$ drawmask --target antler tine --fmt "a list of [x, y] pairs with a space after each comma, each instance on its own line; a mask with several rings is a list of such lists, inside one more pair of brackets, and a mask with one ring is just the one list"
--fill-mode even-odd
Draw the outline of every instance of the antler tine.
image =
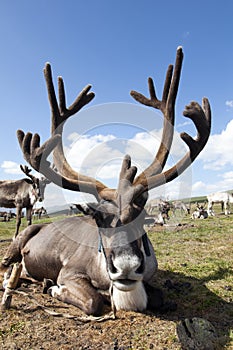
[[50, 167], [50, 162], [46, 159], [51, 153], [60, 141], [61, 135], [55, 135], [48, 140], [42, 145], [40, 147], [40, 138], [38, 134], [33, 135], [30, 133], [25, 134], [22, 130], [18, 130], [17, 134], [20, 146], [22, 150], [24, 157], [28, 162], [34, 169], [42, 174], [48, 179], [60, 187], [74, 191], [79, 191], [88, 193], [93, 194], [99, 201], [99, 198], [113, 198], [114, 193], [115, 191], [108, 188], [104, 185], [92, 178], [88, 178], [88, 181], [83, 181], [71, 179], [57, 173], [54, 169]]
[[[57, 101], [53, 83], [51, 67], [49, 63], [47, 63], [44, 69], [44, 74], [48, 92], [48, 96], [51, 108], [51, 135], [62, 135], [63, 131], [64, 124], [68, 118], [78, 112], [81, 108], [89, 103], [93, 99], [95, 95], [93, 92], [89, 92], [91, 88], [91, 85], [87, 85], [80, 93], [70, 107], [66, 108], [66, 101], [64, 83], [62, 77], [58, 77], [58, 85], [59, 103], [59, 107]], [[53, 160], [56, 167], [59, 173], [66, 177], [74, 179], [78, 179], [81, 181], [89, 181], [93, 182], [93, 179], [79, 173], [74, 170], [70, 165], [67, 160], [65, 156], [61, 138], [53, 152]], [[100, 184], [101, 188], [104, 184]]]
[[143, 95], [135, 91], [131, 91], [131, 96], [141, 103], [145, 105], [150, 106], [161, 111], [164, 115], [164, 119], [163, 132], [161, 141], [160, 146], [154, 159], [150, 166], [142, 173], [136, 179], [137, 183], [140, 183], [141, 180], [157, 174], [162, 171], [166, 163], [170, 150], [172, 142], [174, 130], [175, 108], [175, 103], [178, 90], [183, 59], [182, 47], [178, 47], [176, 57], [175, 67], [173, 72], [173, 65], [169, 65], [167, 70], [165, 82], [163, 91], [162, 100], [158, 100], [155, 90], [154, 85], [152, 78], [148, 78], [148, 83], [150, 95], [150, 100]]
[[[53, 83], [51, 65], [47, 63], [44, 69], [44, 74], [47, 87], [49, 101], [51, 110], [52, 128], [52, 137], [41, 146], [40, 145], [40, 138], [38, 134], [27, 133], [26, 136], [23, 131], [18, 130], [17, 134], [19, 142], [25, 158], [30, 165], [37, 171], [41, 173], [50, 180], [61, 187], [75, 191], [80, 191], [94, 194], [98, 200], [101, 198], [111, 200], [114, 196], [115, 191], [107, 187], [102, 183], [91, 177], [80, 174], [72, 169], [65, 157], [62, 142], [62, 135], [64, 123], [69, 117], [77, 112], [94, 98], [94, 93], [90, 92], [91, 85], [86, 86], [80, 93], [71, 106], [67, 108], [66, 103], [64, 84], [63, 79], [59, 76], [58, 81], [59, 104], [58, 104]], [[50, 167], [50, 163], [46, 158], [53, 152], [54, 167], [56, 167], [57, 171]]]
[[196, 102], [192, 102], [184, 109], [183, 115], [191, 119], [195, 125], [197, 130], [197, 137], [195, 141], [189, 134], [184, 132], [180, 135], [182, 139], [186, 142], [190, 150], [190, 157], [192, 161], [193, 161], [204, 147], [208, 139], [210, 133], [211, 125], [211, 113], [210, 106], [209, 102], [207, 98], [203, 98], [202, 103], [202, 107]]
[[[144, 190], [141, 192], [154, 188], [171, 181], [177, 177], [187, 169], [195, 159], [202, 150], [206, 144], [208, 140], [210, 134], [211, 126], [211, 111], [209, 102], [207, 98], [203, 98], [202, 103], [202, 107], [196, 102], [191, 102], [185, 109], [183, 113], [184, 116], [189, 118], [193, 121], [195, 125], [197, 130], [197, 135], [195, 140], [189, 134], [185, 133], [181, 133], [181, 137], [188, 146], [189, 150], [184, 157], [171, 168], [163, 173], [152, 176], [147, 179], [145, 178], [140, 181], [140, 184], [144, 186]], [[136, 178], [135, 184], [139, 183]]]
[[96, 95], [92, 92], [89, 93], [89, 92], [92, 86], [88, 85], [85, 87], [83, 89], [79, 94], [75, 100], [72, 105], [71, 104], [67, 110], [66, 106], [65, 91], [64, 87], [64, 83], [62, 77], [58, 77], [58, 81], [59, 99], [60, 112], [62, 116], [66, 119], [75, 114], [83, 107], [89, 103], [95, 96]]
[[65, 94], [64, 83], [62, 77], [58, 77], [58, 85], [59, 103], [59, 107], [58, 104], [53, 83], [51, 65], [47, 62], [44, 69], [44, 75], [47, 87], [48, 95], [49, 100], [51, 109], [52, 117], [52, 133], [54, 133], [58, 127], [64, 123], [68, 118], [78, 112], [81, 108], [87, 104], [94, 98], [95, 94], [93, 92], [87, 93], [91, 90], [91, 85], [87, 85], [80, 93], [71, 106], [66, 107], [66, 99]]
[[20, 168], [23, 173], [27, 176], [34, 182], [37, 180], [36, 177], [31, 174], [32, 169], [31, 169], [26, 165], [22, 166], [24, 165], [20, 165]]
[[120, 173], [118, 186], [116, 194], [116, 198], [122, 223], [126, 224], [128, 219], [130, 218], [129, 212], [132, 210], [132, 204], [135, 200], [142, 192], [144, 189], [141, 184], [134, 186], [133, 182], [137, 171], [137, 166], [131, 166], [131, 157], [128, 155], [126, 155], [123, 160], [121, 169]]
[[40, 144], [40, 136], [37, 134], [33, 134], [29, 132], [26, 134], [21, 130], [17, 130], [17, 137], [25, 159], [32, 167], [35, 171], [42, 172], [43, 168], [47, 168], [51, 165], [47, 158], [56, 146], [60, 139], [60, 135], [56, 135], [51, 138], [45, 142], [41, 147]]

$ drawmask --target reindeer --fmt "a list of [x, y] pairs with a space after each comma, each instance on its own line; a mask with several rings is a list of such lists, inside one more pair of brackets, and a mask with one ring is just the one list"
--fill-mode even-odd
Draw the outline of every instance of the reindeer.
[[28, 225], [31, 225], [32, 217], [32, 209], [34, 204], [38, 201], [42, 201], [44, 198], [44, 193], [45, 187], [49, 182], [46, 178], [40, 179], [36, 177], [31, 174], [31, 169], [27, 168], [29, 167], [20, 165], [21, 170], [29, 177], [17, 180], [4, 180], [0, 181], [0, 207], [9, 208], [16, 208], [16, 230], [14, 235], [14, 239], [18, 235], [20, 226], [21, 225], [22, 209], [26, 207], [26, 213], [27, 221]]
[[0, 213], [0, 217], [2, 217], [4, 222], [9, 222], [10, 220], [11, 219], [16, 217], [16, 214], [11, 211], [7, 212], [8, 211], [1, 211]]
[[233, 195], [232, 193], [230, 194], [226, 192], [218, 192], [210, 194], [207, 196], [208, 204], [208, 213], [210, 216], [214, 216], [215, 214], [213, 210], [213, 204], [216, 203], [220, 203], [221, 205], [222, 212], [226, 213], [224, 214], [226, 215], [230, 214], [230, 203], [233, 203]]
[[43, 215], [46, 215], [48, 217], [47, 211], [43, 206], [39, 208], [33, 208], [32, 211], [32, 216], [34, 216], [38, 218], [36, 219], [41, 219], [42, 214]]
[[165, 201], [161, 200], [158, 205], [159, 211], [158, 219], [158, 223], [163, 224], [164, 224], [167, 222], [165, 221], [170, 219], [169, 214], [169, 212], [171, 208], [170, 203], [167, 201]]
[[202, 205], [201, 205], [198, 203], [196, 203], [196, 208], [192, 214], [191, 218], [194, 219], [204, 219], [208, 218], [208, 213], [206, 209], [206, 203], [205, 203]]
[[181, 210], [180, 211], [181, 214], [185, 213], [186, 214], [190, 214], [190, 209], [189, 205], [186, 204], [182, 201], [173, 201], [171, 205], [171, 209], [173, 213], [173, 215], [175, 215], [177, 210]]
[[[146, 225], [149, 226], [153, 226], [157, 224], [162, 226], [163, 225], [167, 222], [165, 221], [170, 219], [169, 214], [170, 208], [171, 210], [170, 203], [167, 201], [165, 201], [161, 199], [160, 199], [157, 201], [149, 204], [146, 209], [149, 216], [146, 217]], [[155, 208], [157, 209], [155, 214]]]
[[[18, 129], [18, 138], [24, 157], [35, 170], [41, 173], [55, 184], [69, 190], [93, 194], [97, 202], [78, 207], [86, 216], [67, 217], [58, 222], [30, 226], [20, 233], [10, 246], [1, 264], [2, 271], [7, 269], [13, 263], [22, 261], [27, 272], [31, 277], [39, 281], [50, 279], [54, 284], [48, 290], [51, 296], [77, 307], [87, 314], [98, 315], [103, 312], [104, 301], [107, 295], [114, 310], [127, 310], [142, 311], [148, 308], [153, 310], [163, 306], [163, 298], [161, 290], [151, 286], [151, 279], [157, 271], [157, 261], [153, 247], [143, 227], [146, 213], [144, 208], [148, 197], [148, 191], [176, 178], [192, 163], [204, 147], [210, 134], [211, 114], [208, 98], [203, 98], [202, 107], [196, 102], [191, 102], [182, 113], [194, 122], [197, 129], [196, 140], [186, 133], [180, 135], [189, 149], [180, 161], [169, 169], [163, 172], [171, 146], [174, 132], [175, 106], [183, 58], [182, 47], [177, 48], [175, 67], [169, 65], [165, 81], [162, 99], [157, 98], [152, 77], [148, 81], [150, 98], [131, 90], [131, 96], [140, 103], [160, 110], [165, 118], [161, 143], [153, 161], [142, 173], [136, 176], [137, 168], [131, 165], [131, 159], [128, 154], [123, 158], [117, 189], [111, 189], [96, 179], [73, 170], [65, 158], [62, 142], [62, 134], [65, 121], [93, 99], [95, 93], [89, 92], [91, 86], [85, 87], [71, 106], [66, 108], [64, 84], [62, 78], [58, 77], [59, 105], [56, 98], [50, 65], [46, 64], [44, 72], [52, 114], [52, 136], [41, 147], [39, 134], [26, 133]], [[47, 158], [51, 152], [57, 171], [53, 168]]]

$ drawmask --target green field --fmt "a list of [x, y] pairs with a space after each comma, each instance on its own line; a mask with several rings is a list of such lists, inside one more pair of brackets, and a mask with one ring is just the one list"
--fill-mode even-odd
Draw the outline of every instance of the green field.
[[[129, 326], [126, 314], [120, 314], [119, 319], [115, 321], [114, 326], [107, 322], [99, 326], [102, 331], [98, 333], [96, 329], [89, 325], [81, 329], [95, 335], [100, 342], [106, 331], [106, 340], [110, 335], [114, 341], [112, 346], [105, 349], [146, 349], [153, 348], [151, 344], [155, 344], [154, 349], [181, 349], [176, 332], [176, 324], [184, 318], [201, 317], [210, 321], [216, 328], [220, 344], [219, 349], [233, 349], [233, 220], [233, 214], [226, 217], [217, 210], [217, 215], [204, 220], [193, 220], [188, 216], [171, 217], [168, 225], [147, 228], [148, 232], [156, 253], [159, 265], [159, 270], [154, 282], [163, 289], [166, 299], [177, 303], [178, 307], [176, 312], [165, 315], [155, 316], [147, 315], [141, 316], [130, 313], [131, 320], [137, 320], [137, 325], [134, 329], [131, 322]], [[7, 341], [12, 341], [16, 332], [20, 344], [20, 335], [30, 332], [30, 328], [27, 324], [27, 315], [19, 315], [19, 309], [16, 308], [17, 320], [14, 320], [12, 310], [8, 317], [9, 327], [0, 326], [0, 334], [2, 338], [3, 349], [7, 348]], [[12, 237], [15, 221], [8, 222], [0, 222], [0, 259], [9, 243], [5, 241]], [[42, 326], [37, 314], [44, 312], [38, 310], [33, 312], [33, 321], [40, 330]], [[18, 349], [36, 349], [34, 335], [30, 335], [31, 339], [28, 346], [24, 345]], [[73, 342], [73, 335], [67, 331], [67, 341]], [[50, 344], [51, 349], [56, 348], [57, 343], [54, 339]], [[54, 321], [51, 317], [46, 321], [52, 326]], [[93, 340], [91, 340], [88, 349], [92, 349]], [[64, 349], [76, 349], [67, 345]], [[77, 349], [86, 349], [79, 344]], [[126, 332], [129, 332], [130, 342], [127, 337]], [[23, 228], [27, 223], [23, 221]], [[13, 329], [9, 334], [8, 329]], [[52, 219], [44, 219], [45, 222]], [[94, 345], [98, 348], [98, 342]], [[23, 305], [27, 304], [25, 299]], [[60, 219], [57, 217], [52, 220]]]

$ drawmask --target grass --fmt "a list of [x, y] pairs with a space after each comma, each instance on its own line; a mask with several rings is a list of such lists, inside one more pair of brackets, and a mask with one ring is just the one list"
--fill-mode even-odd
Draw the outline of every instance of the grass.
[[[148, 228], [148, 234], [153, 244], [159, 264], [159, 269], [154, 282], [164, 289], [166, 300], [171, 300], [177, 303], [178, 311], [174, 314], [162, 315], [160, 320], [148, 316], [146, 329], [144, 324], [133, 315], [131, 319], [135, 322], [136, 328], [131, 325], [132, 332], [130, 344], [138, 344], [122, 348], [120, 342], [127, 342], [127, 337], [123, 330], [126, 326], [124, 319], [119, 321], [120, 328], [117, 332], [117, 322], [112, 325], [106, 323], [101, 329], [102, 334], [109, 334], [108, 328], [116, 332], [115, 349], [147, 349], [152, 348], [150, 344], [154, 343], [156, 349], [175, 349], [180, 350], [174, 326], [180, 319], [194, 317], [202, 317], [208, 319], [215, 327], [221, 340], [221, 349], [233, 349], [233, 258], [233, 214], [227, 217], [218, 213], [218, 215], [204, 220], [192, 220], [187, 216], [171, 218], [168, 226]], [[9, 242], [2, 242], [13, 237], [15, 221], [7, 223], [0, 221], [0, 238], [1, 244], [0, 259]], [[21, 321], [13, 320], [7, 327], [0, 329], [0, 335], [6, 337], [11, 333], [18, 332], [26, 326], [25, 320], [21, 317]], [[89, 333], [99, 332], [98, 328], [87, 329]], [[26, 227], [26, 220], [23, 218], [22, 227]], [[44, 222], [50, 222], [52, 219], [43, 219]], [[42, 222], [42, 220], [33, 222], [35, 223]], [[53, 221], [60, 218], [56, 216]], [[178, 221], [181, 225], [177, 226]]]
[[[183, 218], [183, 229], [164, 227], [160, 231], [149, 230], [149, 235], [154, 247], [159, 264], [160, 277], [160, 283], [164, 283], [164, 280], [172, 280], [174, 284], [188, 283], [192, 287], [187, 291], [186, 295], [182, 295], [183, 301], [183, 309], [188, 308], [191, 314], [197, 314], [210, 319], [214, 322], [219, 322], [219, 315], [222, 315], [222, 324], [227, 320], [230, 322], [230, 328], [227, 332], [229, 337], [229, 349], [233, 348], [233, 338], [232, 334], [233, 324], [233, 225], [233, 216], [226, 216], [218, 214], [218, 216], [207, 218], [209, 219], [194, 221], [186, 217]], [[178, 300], [181, 295], [174, 289], [168, 291], [168, 298], [179, 301]], [[223, 338], [226, 330], [222, 332]]]

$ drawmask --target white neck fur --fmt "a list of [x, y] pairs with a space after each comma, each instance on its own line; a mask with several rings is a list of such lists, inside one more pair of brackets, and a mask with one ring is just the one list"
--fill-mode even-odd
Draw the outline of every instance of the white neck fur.
[[112, 294], [113, 302], [117, 310], [138, 311], [142, 311], [146, 309], [147, 305], [147, 295], [143, 284], [140, 280], [136, 285], [136, 288], [130, 291], [122, 291], [118, 289], [113, 285], [113, 289]]

